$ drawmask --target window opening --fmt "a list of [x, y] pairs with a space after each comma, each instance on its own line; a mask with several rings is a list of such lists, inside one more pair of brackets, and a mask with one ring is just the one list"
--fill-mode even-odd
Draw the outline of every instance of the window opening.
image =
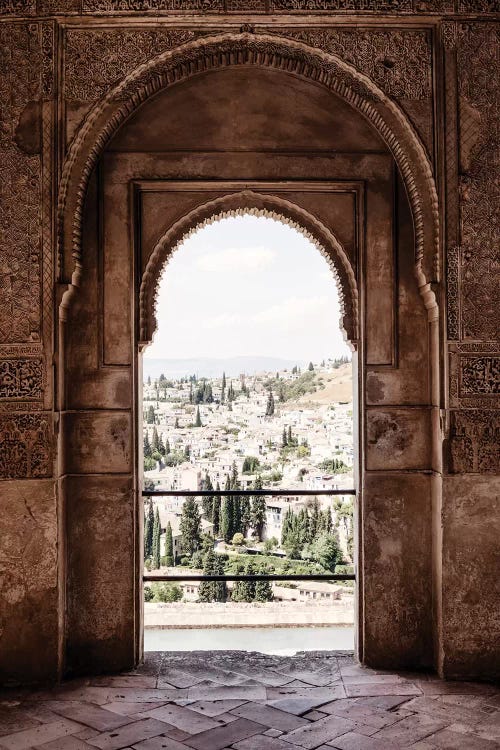
[[[182, 641], [187, 648], [225, 648], [238, 627], [252, 627], [254, 637], [245, 638], [250, 651], [272, 623], [274, 652], [280, 623], [303, 631], [303, 641], [321, 649], [317, 634], [349, 626], [328, 641], [330, 649], [352, 647], [354, 563], [353, 536], [354, 475], [352, 375], [349, 350], [338, 328], [340, 310], [338, 290], [331, 267], [306, 235], [272, 217], [240, 215], [217, 219], [185, 238], [163, 271], [156, 300], [157, 333], [143, 360], [144, 548], [145, 650], [162, 648], [165, 626], [170, 649], [175, 628], [197, 631], [195, 647], [192, 633]], [[309, 621], [318, 627], [315, 639], [307, 626]], [[288, 648], [289, 633], [284, 632], [282, 647]]]

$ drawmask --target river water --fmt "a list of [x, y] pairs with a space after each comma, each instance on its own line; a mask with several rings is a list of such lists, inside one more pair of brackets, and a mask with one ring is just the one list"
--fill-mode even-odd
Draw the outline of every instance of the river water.
[[146, 628], [144, 632], [144, 651], [244, 650], [279, 655], [292, 655], [299, 651], [354, 650], [354, 628], [349, 626], [297, 627], [214, 628], [173, 629]]

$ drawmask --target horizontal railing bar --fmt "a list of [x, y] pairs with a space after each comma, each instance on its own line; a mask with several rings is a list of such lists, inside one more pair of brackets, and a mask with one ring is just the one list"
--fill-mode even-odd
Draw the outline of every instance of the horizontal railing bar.
[[322, 490], [265, 490], [261, 489], [251, 490], [201, 490], [197, 491], [191, 490], [142, 490], [142, 496], [147, 497], [161, 496], [206, 497], [245, 496], [305, 496], [328, 495], [356, 495], [356, 490], [352, 488], [348, 489]]
[[208, 581], [271, 581], [275, 580], [280, 581], [325, 581], [348, 580], [356, 580], [355, 574], [283, 574], [284, 575], [274, 574], [270, 575], [264, 574], [243, 574], [241, 575], [195, 575], [191, 576], [173, 575], [147, 575], [143, 576], [143, 581], [153, 582], [154, 581], [166, 582], [177, 581], [193, 582]]

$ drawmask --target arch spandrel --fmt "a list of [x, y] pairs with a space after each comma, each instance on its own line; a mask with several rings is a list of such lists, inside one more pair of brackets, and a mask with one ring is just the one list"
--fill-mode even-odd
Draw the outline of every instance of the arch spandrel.
[[437, 193], [428, 156], [416, 133], [401, 109], [368, 78], [337, 57], [301, 43], [272, 36], [243, 33], [206, 37], [177, 47], [140, 66], [115, 87], [90, 111], [70, 147], [64, 166], [59, 190], [58, 223], [59, 255], [61, 281], [78, 285], [82, 260], [82, 213], [89, 177], [107, 144], [122, 124], [146, 100], [161, 90], [209, 70], [238, 65], [260, 66], [281, 71], [323, 85], [359, 111], [373, 126], [388, 146], [401, 172], [412, 210], [415, 233], [415, 262], [418, 285], [426, 292], [426, 306], [435, 306], [435, 301], [429, 285], [439, 280], [439, 230]]
[[139, 300], [139, 324], [140, 348], [151, 342], [157, 326], [155, 315], [158, 283], [163, 270], [174, 253], [187, 237], [207, 225], [227, 217], [248, 214], [267, 217], [291, 226], [313, 243], [326, 260], [338, 285], [341, 314], [340, 326], [348, 343], [356, 350], [359, 337], [359, 312], [357, 283], [352, 266], [340, 242], [328, 228], [308, 211], [284, 199], [247, 190], [232, 193], [205, 203], [195, 208], [174, 224], [157, 241], [148, 261], [141, 280]]

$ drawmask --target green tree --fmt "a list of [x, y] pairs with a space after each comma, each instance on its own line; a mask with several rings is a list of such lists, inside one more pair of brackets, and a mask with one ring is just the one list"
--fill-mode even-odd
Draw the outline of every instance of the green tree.
[[273, 416], [275, 412], [275, 403], [273, 394], [271, 390], [270, 389], [268, 396], [265, 415], [267, 417]]
[[155, 424], [156, 419], [155, 418], [155, 411], [153, 405], [149, 405], [146, 416], [146, 422], [149, 424]]
[[[251, 602], [255, 600], [256, 586], [256, 581], [242, 581], [242, 586], [241, 591], [242, 601]], [[255, 575], [255, 567], [252, 561], [249, 561], [246, 567], [245, 573], [248, 575]]]
[[282, 447], [285, 448], [286, 448], [288, 444], [288, 440], [287, 431], [286, 427], [283, 428], [282, 441]]
[[342, 559], [342, 553], [339, 545], [337, 535], [323, 533], [310, 545], [311, 553], [311, 558], [318, 562], [324, 569], [335, 572], [335, 567]]
[[200, 413], [199, 407], [198, 405], [196, 412], [195, 428], [196, 427], [202, 427], [202, 423]]
[[310, 371], [314, 371], [314, 367], [312, 362], [309, 362], [308, 369]]
[[[213, 502], [212, 519], [214, 538], [220, 534], [221, 514], [221, 500], [220, 496], [213, 496]], [[215, 489], [220, 492], [220, 486], [218, 482]]]
[[[203, 496], [202, 501], [202, 505], [203, 515], [206, 520], [212, 521], [213, 515], [213, 510], [214, 496]], [[207, 472], [203, 481], [202, 486], [203, 491], [212, 491], [213, 487], [210, 476]]]
[[246, 538], [251, 524], [252, 515], [251, 508], [250, 499], [246, 496], [241, 496], [239, 505], [240, 511], [240, 515], [239, 522], [241, 534]]
[[151, 376], [149, 375], [147, 379], [147, 385], [150, 386], [151, 384]]
[[168, 568], [174, 565], [174, 557], [173, 538], [172, 529], [170, 521], [169, 521], [166, 528], [165, 547], [165, 563]]
[[161, 559], [160, 548], [160, 542], [161, 528], [160, 521], [158, 505], [155, 510], [153, 526], [152, 553], [152, 569], [156, 570], [160, 568]]
[[261, 581], [256, 581], [255, 588], [255, 592], [254, 601], [260, 602], [273, 601], [274, 598], [270, 581]]
[[[220, 602], [225, 602], [228, 596], [227, 585], [226, 581], [218, 581], [214, 582], [215, 594], [215, 601]], [[220, 575], [224, 575], [224, 564], [221, 556], [216, 554], [216, 559], [214, 569], [215, 574]]]
[[144, 555], [145, 559], [151, 557], [152, 553], [153, 541], [154, 511], [152, 499], [150, 497], [148, 504], [148, 509], [146, 515], [145, 525], [144, 532]]
[[192, 556], [199, 546], [201, 539], [201, 520], [197, 503], [193, 497], [189, 497], [184, 500], [180, 524], [180, 529], [182, 537], [182, 548], [185, 555]]
[[151, 445], [149, 439], [149, 433], [147, 429], [144, 436], [143, 445], [143, 452], [144, 458], [147, 458], [151, 457]]
[[[252, 498], [251, 524], [259, 541], [262, 541], [264, 533], [266, 518], [266, 511], [267, 509], [265, 497], [261, 495], [257, 495]], [[258, 490], [262, 489], [262, 480], [260, 475], [254, 480], [254, 488]]]
[[228, 543], [231, 539], [233, 535], [233, 496], [223, 497], [220, 519], [220, 532], [225, 542]]
[[[211, 602], [215, 600], [215, 582], [211, 581], [201, 581], [199, 589], [199, 601], [204, 602]], [[216, 561], [216, 555], [212, 545], [207, 551], [203, 559], [203, 575], [212, 575], [215, 573]]]
[[151, 446], [152, 452], [158, 452], [159, 454], [159, 439], [158, 432], [156, 426], [154, 426], [152, 431], [152, 435]]
[[242, 474], [250, 474], [254, 473], [258, 470], [260, 466], [260, 462], [258, 458], [253, 456], [245, 456], [242, 467]]

